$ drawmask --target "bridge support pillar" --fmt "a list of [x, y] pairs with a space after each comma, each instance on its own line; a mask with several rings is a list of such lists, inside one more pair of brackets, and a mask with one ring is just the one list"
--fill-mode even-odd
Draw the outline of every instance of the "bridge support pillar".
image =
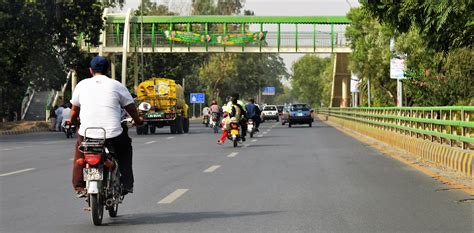
[[116, 80], [116, 58], [115, 54], [112, 53], [110, 58], [111, 64], [111, 78], [114, 80]]
[[351, 74], [348, 68], [348, 53], [336, 53], [335, 58], [333, 70], [333, 78], [332, 87], [331, 100], [330, 107], [348, 107], [351, 100], [350, 94], [350, 80]]

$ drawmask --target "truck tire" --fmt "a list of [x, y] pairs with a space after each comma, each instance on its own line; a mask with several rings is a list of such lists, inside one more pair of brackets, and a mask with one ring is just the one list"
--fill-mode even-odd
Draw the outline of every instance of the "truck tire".
[[137, 124], [136, 129], [137, 135], [141, 135], [142, 133], [142, 126], [138, 126]]
[[155, 134], [156, 130], [156, 126], [155, 125], [151, 125], [149, 126], [150, 132], [151, 134]]
[[190, 123], [188, 118], [184, 118], [183, 123], [183, 129], [184, 133], [189, 133], [189, 125]]
[[144, 135], [148, 135], [149, 129], [149, 125], [147, 124], [145, 124], [141, 127], [144, 127], [142, 128], [142, 132]]
[[170, 133], [172, 134], [176, 134], [176, 126], [175, 121], [170, 121]]
[[179, 117], [177, 117], [175, 121], [176, 121], [176, 128], [177, 134], [183, 134], [183, 119], [180, 115]]

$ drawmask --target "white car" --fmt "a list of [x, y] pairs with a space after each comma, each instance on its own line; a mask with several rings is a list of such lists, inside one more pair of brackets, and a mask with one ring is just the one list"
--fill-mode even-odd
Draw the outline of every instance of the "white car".
[[262, 121], [269, 120], [276, 120], [278, 123], [279, 119], [279, 115], [278, 110], [276, 105], [267, 105], [263, 107], [262, 113], [261, 115]]

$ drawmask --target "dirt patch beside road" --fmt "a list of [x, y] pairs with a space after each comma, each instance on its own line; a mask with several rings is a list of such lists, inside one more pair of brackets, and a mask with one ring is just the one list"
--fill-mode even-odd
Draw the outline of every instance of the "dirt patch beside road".
[[4, 122], [0, 123], [0, 132], [13, 131], [21, 131], [36, 130], [47, 129], [50, 127], [48, 122], [40, 121], [16, 121], [14, 122]]

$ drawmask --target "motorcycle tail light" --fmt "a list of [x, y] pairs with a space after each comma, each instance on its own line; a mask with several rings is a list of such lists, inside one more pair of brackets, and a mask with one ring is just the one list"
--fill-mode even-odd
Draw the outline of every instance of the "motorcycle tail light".
[[231, 128], [233, 129], [237, 129], [240, 127], [236, 124], [231, 124]]
[[85, 154], [85, 160], [88, 164], [93, 165], [95, 165], [99, 163], [101, 159], [101, 155], [99, 154]]

